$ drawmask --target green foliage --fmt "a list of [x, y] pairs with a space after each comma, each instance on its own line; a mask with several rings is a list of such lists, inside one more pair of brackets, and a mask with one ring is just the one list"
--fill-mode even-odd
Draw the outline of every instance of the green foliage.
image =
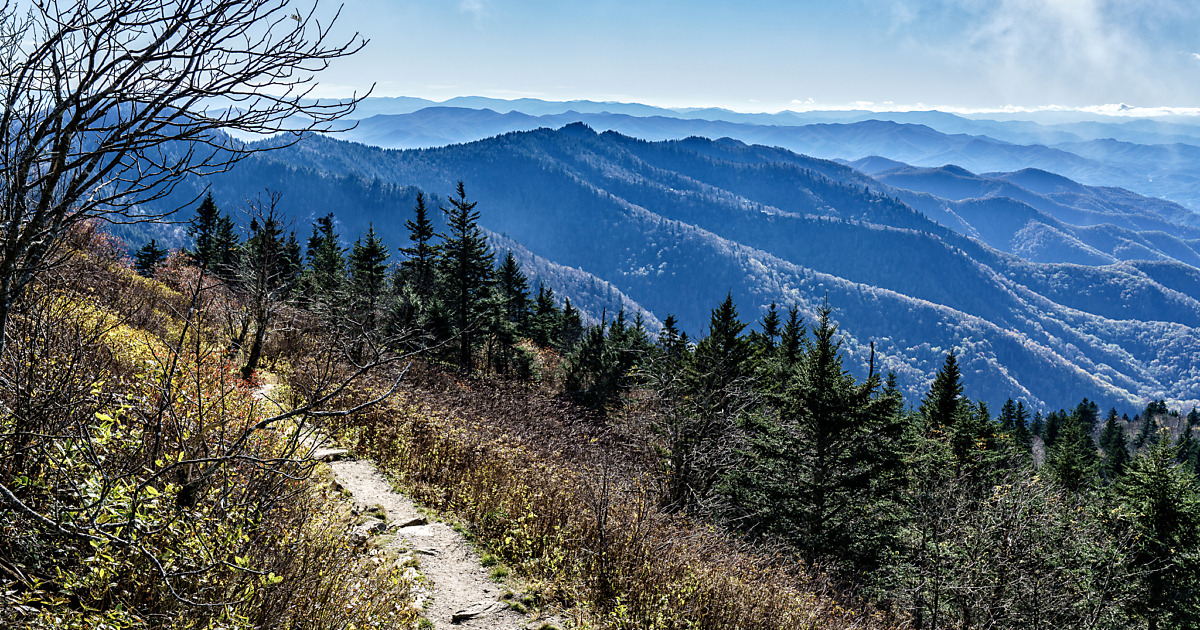
[[841, 340], [836, 339], [836, 326], [829, 320], [830, 308], [822, 308], [812, 337], [784, 391], [777, 412], [749, 416], [745, 423], [748, 445], [744, 462], [726, 483], [731, 503], [752, 527], [777, 534], [817, 560], [846, 560], [857, 570], [866, 570], [881, 564], [896, 532], [896, 500], [902, 474], [898, 396], [881, 392], [877, 376], [858, 383], [842, 366]]
[[450, 323], [450, 333], [458, 348], [457, 361], [461, 369], [468, 373], [473, 370], [474, 352], [480, 337], [479, 328], [487, 315], [487, 301], [493, 285], [492, 256], [486, 242], [486, 238], [478, 226], [479, 213], [475, 209], [477, 202], [468, 201], [463, 183], [459, 181], [455, 195], [450, 198], [450, 208], [444, 208], [448, 230], [440, 246], [438, 263], [439, 281]]
[[145, 277], [153, 277], [156, 268], [166, 260], [168, 251], [166, 249], [158, 246], [155, 239], [152, 239], [135, 252], [134, 267], [137, 272]]

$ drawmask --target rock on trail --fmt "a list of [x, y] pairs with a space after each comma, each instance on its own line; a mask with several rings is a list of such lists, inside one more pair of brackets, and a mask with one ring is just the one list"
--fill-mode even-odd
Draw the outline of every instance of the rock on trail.
[[329, 463], [337, 481], [353, 495], [355, 504], [366, 511], [378, 505], [385, 510], [389, 525], [386, 531], [396, 537], [386, 545], [412, 547], [420, 561], [420, 571], [433, 585], [425, 615], [437, 629], [480, 628], [499, 630], [521, 630], [541, 627], [546, 620], [534, 621], [509, 609], [499, 598], [505, 592], [502, 586], [492, 581], [472, 548], [460, 534], [443, 522], [427, 522], [407, 497], [392, 490], [391, 486], [370, 461], [338, 459]]

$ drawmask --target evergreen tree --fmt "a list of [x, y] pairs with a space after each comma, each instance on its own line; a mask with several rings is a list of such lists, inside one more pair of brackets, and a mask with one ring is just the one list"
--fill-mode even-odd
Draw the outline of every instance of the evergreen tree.
[[804, 327], [803, 320], [800, 316], [798, 307], [794, 305], [789, 308], [788, 317], [782, 331], [778, 351], [781, 364], [784, 370], [790, 370], [799, 360], [806, 332]]
[[354, 242], [349, 259], [349, 268], [350, 276], [349, 285], [353, 319], [356, 326], [364, 333], [371, 333], [377, 326], [386, 290], [388, 250], [379, 238], [371, 224], [367, 233]]
[[944, 428], [952, 428], [965, 414], [965, 402], [962, 398], [963, 388], [955, 351], [951, 350], [947, 355], [930, 389], [921, 404], [920, 411], [931, 427]]
[[497, 272], [497, 284], [503, 304], [504, 317], [513, 325], [519, 334], [528, 334], [530, 325], [530, 305], [528, 281], [510, 250], [505, 256]]
[[1128, 609], [1131, 617], [1151, 630], [1162, 628], [1194, 628], [1200, 626], [1200, 495], [1197, 491], [1197, 479], [1191, 471], [1176, 463], [1176, 451], [1163, 440], [1151, 444], [1150, 448], [1133, 459], [1117, 485], [1117, 491], [1123, 508], [1122, 513], [1137, 534], [1130, 559], [1132, 571], [1138, 578], [1134, 599]]
[[750, 341], [741, 334], [747, 325], [740, 321], [730, 293], [726, 298], [711, 314], [708, 335], [697, 344], [685, 376], [689, 388], [697, 400], [703, 401], [704, 409], [700, 412], [729, 416], [745, 405], [753, 389], [751, 384], [752, 370], [750, 363], [752, 352]]
[[154, 238], [136, 251], [135, 256], [134, 268], [139, 274], [145, 277], [153, 277], [156, 267], [165, 261], [168, 253], [166, 249], [158, 246]]
[[217, 259], [217, 245], [216, 238], [220, 214], [210, 191], [205, 197], [196, 211], [195, 215], [188, 224], [187, 233], [193, 244], [192, 250], [186, 252], [193, 260], [196, 265], [205, 270], [212, 270]]
[[493, 258], [482, 231], [478, 226], [479, 213], [475, 210], [477, 202], [468, 201], [462, 181], [457, 184], [455, 196], [450, 198], [450, 208], [443, 208], [448, 229], [440, 248], [439, 271], [440, 282], [451, 327], [450, 331], [457, 343], [457, 359], [461, 368], [468, 373], [472, 372], [474, 351], [479, 342], [479, 329], [487, 309], [486, 299], [491, 291], [493, 279]]
[[432, 241], [437, 235], [429, 218], [424, 193], [418, 191], [414, 211], [415, 216], [405, 222], [412, 245], [399, 250], [405, 257], [400, 266], [402, 279], [411, 286], [417, 298], [422, 302], [428, 302], [434, 294], [436, 286], [436, 265], [438, 258], [438, 246]]
[[776, 303], [772, 301], [769, 306], [761, 321], [761, 332], [757, 331], [751, 334], [751, 342], [755, 356], [760, 361], [765, 361], [774, 358], [780, 335], [780, 319]]
[[534, 303], [534, 310], [531, 318], [529, 334], [534, 343], [543, 348], [549, 348], [556, 339], [556, 332], [561, 314], [554, 302], [553, 291], [539, 282], [538, 293]]
[[1118, 418], [1116, 409], [1112, 408], [1108, 415], [1100, 439], [1100, 446], [1104, 453], [1101, 465], [1101, 472], [1106, 480], [1113, 481], [1119, 478], [1123, 473], [1130, 459], [1128, 448], [1128, 442], [1123, 425]]
[[234, 282], [238, 274], [241, 252], [241, 245], [236, 224], [227, 214], [223, 214], [218, 220], [216, 230], [213, 239], [212, 252], [208, 262], [208, 268], [224, 281], [228, 283]]
[[294, 276], [286, 249], [281, 220], [277, 206], [280, 197], [278, 193], [271, 193], [267, 202], [255, 202], [255, 215], [251, 218], [250, 235], [242, 249], [242, 261], [234, 285], [250, 306], [255, 332], [242, 372], [243, 378], [248, 379], [258, 367], [265, 341], [274, 314], [294, 287], [289, 283]]
[[787, 539], [813, 559], [839, 558], [850, 560], [855, 568], [868, 571], [882, 562], [897, 530], [896, 508], [902, 468], [899, 397], [880, 393], [877, 375], [860, 384], [842, 367], [841, 340], [836, 339], [836, 326], [829, 320], [830, 308], [822, 307], [812, 342], [803, 355], [778, 409], [778, 415], [752, 414], [745, 419], [748, 446], [744, 464], [733, 473], [727, 483], [730, 500], [741, 516]]
[[308, 267], [310, 272], [309, 287], [311, 297], [326, 308], [331, 308], [341, 302], [346, 275], [345, 250], [340, 244], [334, 223], [334, 215], [331, 213], [318, 218], [313, 227], [313, 232], [307, 244]]
[[1056, 438], [1048, 448], [1047, 465], [1052, 475], [1061, 486], [1071, 491], [1080, 491], [1093, 483], [1098, 469], [1096, 446], [1087, 431], [1086, 417], [1082, 420], [1077, 416], [1073, 415], [1063, 420]]
[[558, 350], [565, 353], [572, 351], [579, 342], [584, 333], [584, 330], [580, 313], [570, 302], [569, 297], [564, 303], [555, 331], [555, 343]]

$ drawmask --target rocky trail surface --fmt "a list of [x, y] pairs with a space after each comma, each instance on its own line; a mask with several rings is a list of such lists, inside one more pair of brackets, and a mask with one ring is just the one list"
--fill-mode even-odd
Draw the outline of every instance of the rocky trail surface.
[[[325, 436], [312, 432], [306, 436], [311, 458], [329, 463], [335, 479], [352, 497], [357, 511], [368, 516], [355, 528], [354, 534], [368, 541], [372, 536], [388, 537], [375, 539], [383, 549], [411, 555], [419, 560], [419, 571], [424, 578], [424, 590], [413, 595], [425, 606], [424, 617], [433, 623], [434, 629], [545, 630], [563, 628], [560, 619], [539, 614], [531, 616], [513, 611], [503, 597], [510, 592], [503, 585], [492, 580], [475, 550], [463, 536], [446, 523], [427, 519], [410, 498], [396, 491], [372, 462], [347, 458], [348, 452], [331, 444]], [[252, 393], [255, 397], [283, 411], [284, 406], [271, 397], [274, 383], [265, 383]]]
[[416, 595], [427, 598], [426, 616], [437, 629], [468, 628], [485, 628], [499, 630], [522, 630], [561, 626], [556, 620], [531, 618], [513, 611], [501, 598], [506, 592], [504, 586], [492, 580], [471, 545], [447, 523], [428, 521], [409, 498], [393, 490], [390, 484], [370, 461], [338, 459], [344, 451], [327, 450], [316, 452], [316, 456], [334, 460], [330, 464], [337, 482], [352, 495], [356, 506], [366, 514], [378, 514], [381, 506], [387, 520], [368, 519], [355, 530], [362, 536], [392, 536], [383, 547], [411, 551], [420, 561], [419, 570], [428, 582], [429, 591]]

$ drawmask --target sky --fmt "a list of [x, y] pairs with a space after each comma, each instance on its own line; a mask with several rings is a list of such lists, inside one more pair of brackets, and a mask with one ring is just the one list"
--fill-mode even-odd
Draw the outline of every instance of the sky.
[[440, 100], [464, 95], [555, 100], [585, 99], [636, 102], [667, 107], [723, 107], [739, 111], [859, 107], [867, 109], [941, 109], [951, 111], [1113, 108], [1118, 105], [1200, 112], [1200, 3], [1193, 0], [759, 0], [720, 2], [707, 0], [345, 0], [337, 32], [357, 31], [370, 40], [366, 49], [321, 76], [320, 96], [346, 96], [374, 85], [374, 96], [412, 96]]

